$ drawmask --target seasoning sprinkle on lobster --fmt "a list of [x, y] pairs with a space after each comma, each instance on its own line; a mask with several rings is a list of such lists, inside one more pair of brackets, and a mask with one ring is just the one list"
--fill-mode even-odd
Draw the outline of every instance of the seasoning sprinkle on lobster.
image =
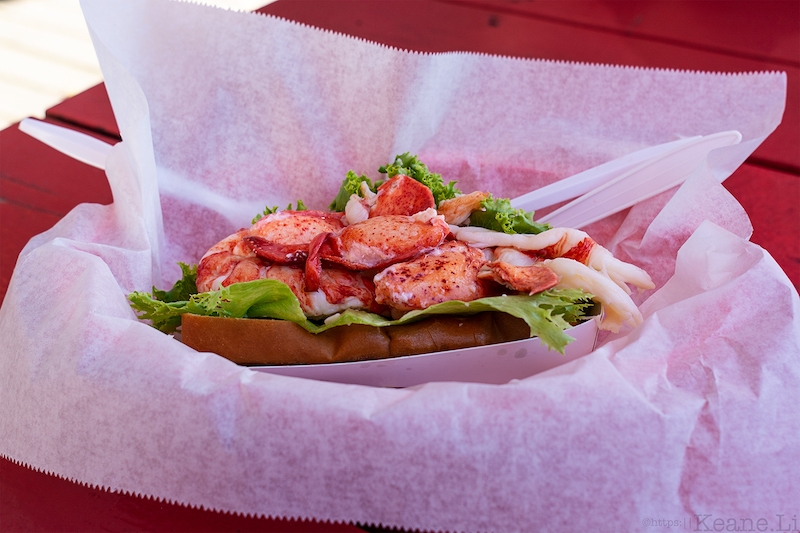
[[[641, 289], [654, 288], [649, 276], [640, 268], [618, 260], [584, 232], [568, 228], [554, 228], [534, 222], [532, 214], [512, 209], [509, 202], [480, 191], [465, 195], [433, 173], [414, 156], [404, 154], [378, 170], [388, 176], [386, 181], [373, 184], [368, 178], [349, 171], [329, 212], [297, 209], [269, 213], [214, 245], [200, 260], [196, 277], [197, 298], [243, 283], [277, 279], [290, 289], [306, 317], [325, 320], [325, 328], [346, 323], [382, 324], [410, 313], [434, 314], [447, 302], [486, 302], [492, 309], [530, 318], [531, 314], [523, 306], [536, 306], [537, 294], [561, 298], [561, 307], [546, 303], [539, 319], [567, 326], [562, 315], [576, 321], [581, 310], [591, 309], [593, 300], [602, 304], [606, 314], [599, 327], [617, 332], [625, 324], [636, 327], [642, 318], [630, 297], [629, 283]], [[226, 299], [220, 295], [213, 304], [224, 309]], [[535, 328], [527, 318], [533, 336]]]

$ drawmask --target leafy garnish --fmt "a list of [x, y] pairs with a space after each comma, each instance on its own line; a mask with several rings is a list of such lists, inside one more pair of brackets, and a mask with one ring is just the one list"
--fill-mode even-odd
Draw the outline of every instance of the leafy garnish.
[[524, 320], [530, 328], [530, 336], [540, 338], [545, 345], [563, 354], [565, 346], [574, 339], [565, 332], [571, 325], [591, 316], [592, 312], [599, 311], [592, 300], [592, 296], [577, 289], [551, 289], [534, 295], [514, 295], [483, 298], [469, 302], [451, 301], [433, 305], [423, 310], [417, 310], [407, 313], [397, 320], [392, 320], [364, 311], [348, 310], [325, 322], [324, 326], [318, 328], [316, 332], [343, 325], [355, 323], [380, 327], [412, 323], [434, 315], [470, 315], [488, 311], [503, 312]]
[[470, 216], [470, 221], [469, 225], [482, 227], [492, 230], [510, 234], [520, 233], [527, 234], [537, 234], [553, 228], [548, 224], [535, 222], [533, 218], [534, 212], [525, 212], [521, 209], [516, 209], [511, 206], [510, 199], [495, 199], [490, 195], [481, 202], [481, 209], [473, 212]]
[[257, 215], [252, 219], [251, 224], [255, 224], [257, 222], [262, 218], [266, 216], [274, 213], [278, 211], [278, 206], [275, 206], [271, 208], [268, 206], [266, 206], [262, 213], [261, 213]]
[[273, 318], [287, 320], [303, 325], [307, 320], [295, 296], [287, 285], [280, 281], [264, 279], [253, 281], [233, 284], [220, 290], [193, 294], [185, 301], [166, 302], [156, 299], [149, 294], [140, 292], [133, 292], [128, 297], [134, 310], [137, 311], [140, 319], [151, 320], [154, 328], [166, 333], [173, 333], [180, 325], [181, 315], [187, 313], [208, 316], [243, 318]]
[[178, 264], [182, 272], [182, 278], [177, 281], [169, 291], [165, 291], [159, 290], [153, 287], [153, 297], [161, 301], [170, 302], [184, 301], [188, 300], [190, 296], [199, 292], [196, 285], [197, 269], [197, 265], [190, 265], [180, 262]]
[[291, 289], [281, 281], [262, 279], [253, 281], [233, 284], [221, 290], [191, 295], [187, 301], [166, 302], [145, 293], [135, 292], [127, 296], [141, 319], [151, 320], [154, 327], [166, 333], [174, 332], [180, 324], [181, 314], [188, 313], [200, 315], [240, 318], [266, 318], [287, 320], [297, 323], [311, 333], [318, 333], [334, 327], [356, 323], [379, 327], [411, 323], [433, 315], [468, 315], [486, 311], [504, 312], [525, 320], [530, 328], [531, 336], [537, 336], [548, 346], [562, 353], [564, 348], [572, 339], [563, 331], [587, 315], [593, 308], [592, 296], [575, 289], [556, 290], [552, 289], [532, 296], [522, 295], [491, 297], [468, 302], [452, 301], [434, 305], [424, 310], [412, 311], [395, 321], [366, 311], [348, 310], [329, 318], [321, 325], [307, 319]]
[[[268, 215], [276, 213], [278, 210], [278, 206], [271, 207], [266, 206], [263, 212], [257, 215], [252, 219], [251, 224], [255, 224], [257, 222], [262, 218]], [[293, 210], [292, 203], [289, 203], [285, 210], [286, 211], [304, 211], [309, 209], [305, 205], [302, 200], [298, 199], [297, 202], [297, 208]]]
[[377, 188], [381, 182], [372, 183], [370, 179], [365, 175], [358, 176], [354, 171], [350, 170], [340, 185], [340, 189], [332, 203], [328, 206], [330, 210], [336, 212], [344, 211], [346, 205], [352, 195], [355, 194], [361, 196], [361, 183], [365, 181], [372, 192], [376, 192]]
[[379, 167], [379, 172], [387, 175], [388, 179], [400, 174], [404, 174], [416, 180], [425, 185], [432, 191], [437, 207], [441, 201], [455, 197], [461, 192], [454, 187], [456, 182], [452, 181], [445, 185], [441, 175], [430, 172], [425, 164], [421, 163], [416, 155], [412, 156], [409, 152], [397, 156], [392, 164]]
[[175, 315], [174, 309], [183, 306], [198, 290], [196, 286], [197, 265], [190, 266], [180, 262], [178, 264], [182, 271], [182, 278], [177, 281], [169, 291], [160, 290], [152, 287], [152, 295], [145, 293], [134, 292], [128, 296], [133, 308], [144, 313], [139, 317], [152, 320], [153, 326], [164, 332], [173, 332], [180, 324], [180, 314]]

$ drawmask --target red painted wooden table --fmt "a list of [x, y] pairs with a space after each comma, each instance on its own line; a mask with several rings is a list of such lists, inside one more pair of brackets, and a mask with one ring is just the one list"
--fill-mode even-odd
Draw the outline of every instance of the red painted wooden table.
[[[734, 72], [759, 71], [786, 71], [788, 78], [788, 97], [783, 123], [724, 184], [749, 213], [754, 229], [752, 240], [770, 252], [796, 286], [800, 286], [800, 3], [795, 0], [716, 1], [574, 0], [507, 1], [455, 0], [416, 0], [375, 2], [371, 0], [281, 0], [259, 11], [406, 49], [430, 52], [461, 50], [522, 57], [675, 69]], [[0, 457], [0, 531], [222, 531], [355, 532], [378, 529], [342, 524], [324, 524], [228, 515], [90, 488], [18, 465]], [[50, 227], [80, 202], [111, 203], [112, 197], [103, 172], [72, 160], [20, 132], [15, 125], [0, 132], [0, 300], [4, 296], [19, 252], [30, 238]], [[119, 141], [119, 133], [102, 84], [53, 107], [47, 113], [47, 121], [74, 127], [110, 142]]]

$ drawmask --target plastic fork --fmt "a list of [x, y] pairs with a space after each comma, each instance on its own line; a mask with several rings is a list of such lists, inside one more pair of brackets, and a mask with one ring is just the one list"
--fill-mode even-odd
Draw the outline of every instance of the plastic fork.
[[553, 227], [564, 227], [579, 228], [611, 215], [678, 185], [684, 181], [700, 164], [712, 150], [740, 143], [742, 136], [738, 131], [726, 131], [690, 140], [648, 160], [543, 217], [538, 221], [550, 223]]
[[647, 161], [678, 147], [687, 145], [702, 138], [701, 136], [694, 136], [680, 139], [654, 146], [648, 147], [613, 160], [527, 193], [511, 200], [512, 207], [522, 209], [526, 211], [533, 211], [548, 207], [564, 201], [570, 200], [587, 193]]

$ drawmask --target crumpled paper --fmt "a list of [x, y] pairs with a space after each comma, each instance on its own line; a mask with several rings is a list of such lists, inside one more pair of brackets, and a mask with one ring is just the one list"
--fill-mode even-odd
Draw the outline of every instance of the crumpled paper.
[[[405, 52], [269, 17], [167, 1], [81, 1], [124, 141], [111, 151], [106, 170], [115, 200], [111, 206], [81, 205], [23, 249], [1, 310], [0, 453], [12, 460], [83, 483], [213, 509], [259, 515], [379, 524], [410, 529], [460, 531], [652, 531], [712, 527], [717, 519], [786, 526], [800, 502], [800, 416], [800, 298], [768, 252], [747, 241], [752, 228], [744, 210], [720, 184], [781, 121], [786, 79], [781, 73], [719, 74], [638, 69], [525, 60], [460, 53], [431, 55]], [[403, 390], [319, 382], [254, 372], [212, 354], [198, 353], [137, 320], [125, 297], [130, 291], [169, 285], [179, 276], [175, 261], [195, 262], [210, 245], [244, 225], [267, 204], [281, 207], [300, 198], [309, 206], [325, 207], [347, 169], [377, 177], [376, 167], [409, 150], [467, 192], [479, 188], [509, 198], [643, 147], [679, 137], [733, 129], [743, 133], [742, 144], [714, 151], [682, 185], [586, 229], [619, 258], [647, 268], [658, 288], [635, 296], [646, 319], [640, 327], [609, 337], [593, 354], [507, 386], [436, 382]]]

